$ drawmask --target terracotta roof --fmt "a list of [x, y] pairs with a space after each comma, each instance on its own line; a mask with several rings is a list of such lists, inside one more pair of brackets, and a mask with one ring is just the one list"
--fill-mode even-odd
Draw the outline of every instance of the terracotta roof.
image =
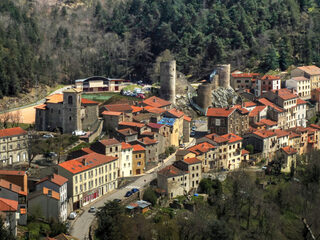
[[0, 132], [0, 137], [6, 137], [10, 136], [23, 135], [28, 133], [20, 127], [15, 127], [13, 128], [1, 129]]
[[233, 108], [208, 108], [206, 115], [206, 116], [219, 117], [227, 117], [231, 114], [232, 114], [235, 109]]
[[149, 106], [145, 106], [147, 107], [144, 107], [144, 110], [151, 113], [157, 114], [161, 114], [165, 112], [166, 112], [166, 110], [161, 108], [157, 108]]
[[27, 193], [22, 191], [20, 186], [17, 185], [3, 179], [0, 179], [0, 187], [2, 187], [17, 193], [21, 195], [27, 195]]
[[141, 139], [138, 140], [141, 142], [146, 145], [151, 145], [157, 143], [157, 140], [153, 139], [150, 139], [149, 137], [145, 137]]
[[165, 100], [155, 96], [153, 96], [149, 98], [144, 100], [143, 103], [150, 106], [158, 108], [164, 107], [170, 105], [171, 105], [171, 103]]
[[33, 108], [37, 109], [44, 110], [45, 110], [47, 105], [45, 104], [41, 104], [43, 105], [39, 105]]
[[89, 153], [93, 153], [94, 151], [89, 148], [82, 148], [81, 150], [84, 152]]
[[310, 124], [310, 127], [317, 129], [319, 129], [320, 131], [320, 126], [315, 124]]
[[108, 111], [119, 112], [132, 112], [133, 109], [132, 109], [131, 105], [127, 104], [112, 104], [108, 105], [104, 105], [104, 106]]
[[192, 147], [188, 148], [188, 150], [196, 154], [196, 155], [200, 155], [209, 151], [210, 151], [210, 150], [215, 148], [216, 147], [207, 142], [202, 142], [204, 143], [200, 143]]
[[95, 101], [90, 100], [85, 98], [82, 98], [81, 101], [82, 104], [86, 105], [87, 104], [98, 105], [99, 103]]
[[141, 107], [135, 106], [131, 106], [133, 114], [134, 113], [139, 112], [143, 110], [143, 108]]
[[168, 111], [167, 112], [176, 117], [179, 118], [184, 116], [184, 113], [183, 112], [178, 110], [174, 108]]
[[277, 136], [276, 135], [273, 131], [269, 130], [258, 130], [252, 133], [262, 138], [268, 138], [273, 136]]
[[297, 100], [297, 105], [307, 104], [307, 102], [299, 98]]
[[141, 128], [145, 126], [146, 125], [142, 123], [130, 122], [120, 122], [119, 125], [133, 127]]
[[176, 156], [184, 156], [190, 153], [190, 151], [186, 149], [180, 149], [176, 152]]
[[296, 137], [300, 137], [300, 135], [292, 131], [290, 131], [289, 135], [289, 139], [296, 138]]
[[213, 134], [206, 135], [205, 137], [217, 143], [221, 143], [228, 142], [228, 139], [224, 138], [220, 136], [215, 133], [211, 133]]
[[183, 175], [187, 173], [186, 171], [181, 170], [178, 168], [172, 165], [170, 165], [166, 167], [159, 171], [158, 174], [163, 175], [167, 177], [173, 177]]
[[42, 179], [38, 182], [35, 184], [38, 184], [45, 181], [49, 181], [59, 186], [61, 186], [67, 182], [68, 180], [68, 179], [62, 176], [57, 174], [53, 174], [53, 175], [46, 177]]
[[140, 151], [145, 151], [145, 148], [138, 144], [132, 146], [133, 148], [133, 152]]
[[284, 110], [278, 106], [271, 102], [265, 98], [261, 98], [257, 100], [262, 104], [266, 106], [268, 106], [274, 109], [279, 112], [284, 112]]
[[309, 79], [302, 76], [297, 76], [299, 77], [292, 77], [291, 80], [298, 81], [308, 81]]
[[263, 80], [278, 80], [281, 78], [279, 76], [269, 75], [265, 75], [260, 79]]
[[48, 196], [50, 195], [48, 195], [49, 191], [50, 190], [51, 190], [51, 197], [56, 199], [59, 200], [60, 200], [60, 195], [59, 193], [52, 190], [45, 187], [43, 187], [42, 192], [43, 194]]
[[125, 129], [118, 130], [116, 131], [125, 136], [128, 136], [137, 134], [138, 133], [130, 128], [127, 128]]
[[249, 154], [249, 151], [248, 151], [244, 149], [241, 150], [241, 155], [245, 155]]
[[152, 136], [156, 134], [155, 132], [145, 131], [140, 134], [143, 135]]
[[16, 212], [18, 209], [18, 201], [8, 199], [4, 198], [0, 198], [0, 211], [3, 212]]
[[113, 138], [111, 139], [105, 139], [98, 141], [105, 146], [116, 145], [116, 144], [120, 144], [120, 143], [117, 139]]
[[239, 141], [242, 141], [243, 139], [243, 138], [233, 133], [229, 133], [229, 134], [222, 135], [221, 137], [222, 137], [229, 140], [227, 141], [230, 143], [231, 143]]
[[297, 152], [295, 149], [289, 146], [288, 146], [281, 148], [286, 154], [291, 155], [298, 153]]
[[243, 114], [246, 114], [250, 112], [246, 109], [241, 107], [243, 106], [240, 105], [235, 105], [234, 108], [235, 108]]
[[313, 65], [309, 66], [302, 66], [297, 68], [305, 72], [310, 75], [320, 75], [320, 68], [316, 67], [318, 66]]
[[265, 106], [257, 106], [249, 113], [249, 117], [252, 117], [256, 116], [267, 107]]
[[122, 145], [122, 149], [132, 149], [133, 147], [128, 143], [122, 142], [121, 145]]
[[268, 126], [277, 126], [278, 123], [269, 119], [261, 119], [260, 122]]
[[63, 101], [63, 94], [54, 94], [52, 95], [47, 97], [46, 99], [46, 103], [62, 103]]
[[286, 136], [289, 136], [291, 134], [287, 131], [279, 129], [275, 129], [274, 131], [278, 138]]
[[92, 168], [106, 163], [111, 162], [117, 159], [117, 157], [107, 156], [106, 156], [102, 154], [95, 153], [91, 153], [81, 157], [60, 163], [59, 166], [74, 174], [85, 171]]
[[158, 129], [159, 129], [164, 126], [166, 126], [164, 124], [152, 123], [148, 123], [147, 126], [151, 128]]
[[289, 129], [297, 133], [304, 133], [308, 131], [306, 128], [299, 126], [297, 127]]
[[183, 116], [184, 120], [185, 120], [189, 122], [191, 122], [192, 118], [191, 120], [191, 117], [185, 115]]
[[133, 120], [139, 123], [143, 121], [148, 121], [153, 117], [156, 115], [152, 113], [141, 113], [135, 116], [133, 116]]
[[231, 73], [232, 77], [237, 78], [251, 78], [255, 76], [259, 76], [259, 73], [232, 73], [232, 75]]
[[0, 170], [0, 175], [11, 175], [22, 176], [26, 175], [26, 172], [24, 171], [6, 170]]
[[257, 104], [251, 101], [247, 102], [244, 102], [243, 106], [244, 104], [244, 107], [252, 107], [257, 105]]
[[182, 161], [190, 165], [195, 164], [201, 163], [202, 161], [195, 157], [193, 158], [187, 158]]
[[285, 88], [277, 90], [272, 90], [273, 94], [274, 93], [280, 98], [284, 100], [287, 100], [297, 98], [298, 96], [290, 91], [289, 89]]
[[102, 114], [103, 115], [115, 116], [119, 116], [123, 113], [121, 112], [107, 111], [103, 111]]

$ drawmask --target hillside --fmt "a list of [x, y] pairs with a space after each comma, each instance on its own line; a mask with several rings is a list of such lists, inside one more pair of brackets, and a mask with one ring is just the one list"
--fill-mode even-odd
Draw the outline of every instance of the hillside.
[[102, 75], [112, 77], [124, 77], [136, 80], [158, 81], [158, 66], [160, 59], [174, 58], [177, 60], [178, 70], [194, 79], [202, 78], [210, 72], [214, 64], [230, 62], [234, 69], [248, 69], [263, 72], [273, 69], [285, 70], [291, 65], [308, 64], [313, 63], [320, 64], [320, 21], [319, 0], [281, 0], [277, 1], [261, 0], [230, 0], [226, 1], [210, 0], [130, 0], [123, 1], [105, 0], [41, 0], [25, 1], [1, 0], [0, 7], [0, 95], [16, 95], [39, 83], [51, 85], [57, 83], [72, 83], [75, 79], [93, 75]]

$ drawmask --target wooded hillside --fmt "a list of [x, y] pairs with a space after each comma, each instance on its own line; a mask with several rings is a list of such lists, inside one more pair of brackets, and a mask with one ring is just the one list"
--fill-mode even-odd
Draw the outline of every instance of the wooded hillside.
[[102, 75], [112, 77], [124, 77], [137, 80], [157, 81], [157, 74], [154, 74], [155, 64], [162, 56], [166, 48], [177, 61], [178, 70], [194, 79], [202, 78], [208, 74], [216, 63], [231, 63], [234, 68], [243, 70], [248, 69], [265, 72], [271, 69], [287, 69], [290, 65], [320, 63], [320, 2], [315, 0], [280, 0], [276, 1], [264, 0], [140, 0], [117, 1], [113, 0], [83, 0], [83, 4], [79, 6], [58, 4], [54, 6], [46, 6], [43, 0], [23, 1], [1, 0], [0, 8], [0, 95], [15, 95], [38, 83], [52, 84], [57, 82], [72, 83], [75, 79], [95, 75]]

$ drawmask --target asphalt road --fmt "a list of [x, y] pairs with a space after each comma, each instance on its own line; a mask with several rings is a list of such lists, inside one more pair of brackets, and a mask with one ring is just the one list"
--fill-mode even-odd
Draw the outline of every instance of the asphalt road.
[[139, 189], [143, 188], [147, 185], [153, 180], [157, 177], [157, 171], [163, 168], [168, 165], [172, 164], [175, 160], [175, 155], [172, 155], [168, 160], [156, 169], [151, 172], [151, 173], [143, 175], [137, 179], [129, 185], [125, 187], [118, 189], [111, 193], [103, 196], [99, 199], [91, 204], [87, 205], [88, 206], [83, 207], [84, 212], [73, 221], [70, 233], [73, 236], [81, 240], [84, 239], [89, 239], [88, 237], [89, 229], [91, 224], [94, 219], [94, 214], [87, 212], [92, 205], [96, 208], [103, 206], [105, 202], [114, 200], [115, 199], [123, 199], [126, 192], [132, 188], [139, 188]]

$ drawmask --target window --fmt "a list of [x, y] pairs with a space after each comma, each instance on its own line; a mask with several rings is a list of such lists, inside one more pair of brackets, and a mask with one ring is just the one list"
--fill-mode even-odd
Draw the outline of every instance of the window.
[[114, 172], [113, 175], [113, 179], [116, 179], [116, 172]]
[[139, 154], [139, 158], [141, 158], [141, 154]]
[[112, 179], [112, 176], [110, 172], [109, 177], [109, 181], [113, 180]]
[[82, 182], [82, 175], [80, 173], [80, 182]]
[[95, 169], [95, 176], [97, 176], [97, 169]]
[[73, 120], [72, 119], [71, 115], [69, 118], [69, 121]]
[[111, 164], [109, 164], [109, 168], [110, 172], [112, 167]]
[[86, 180], [86, 171], [84, 174], [84, 180]]
[[113, 165], [113, 169], [115, 169], [116, 168], [115, 163], [114, 161]]
[[195, 170], [194, 166], [193, 165], [192, 170]]
[[80, 185], [80, 192], [82, 192], [83, 188], [82, 189], [82, 185]]
[[76, 194], [78, 194], [78, 187], [76, 185], [75, 190]]
[[86, 183], [84, 183], [84, 191], [88, 190], [87, 189]]
[[73, 104], [73, 97], [72, 96], [68, 96], [68, 104]]
[[141, 162], [137, 162], [137, 166], [141, 166]]
[[97, 179], [95, 179], [95, 186], [97, 186]]
[[75, 183], [78, 183], [78, 179], [76, 175], [75, 178]]

